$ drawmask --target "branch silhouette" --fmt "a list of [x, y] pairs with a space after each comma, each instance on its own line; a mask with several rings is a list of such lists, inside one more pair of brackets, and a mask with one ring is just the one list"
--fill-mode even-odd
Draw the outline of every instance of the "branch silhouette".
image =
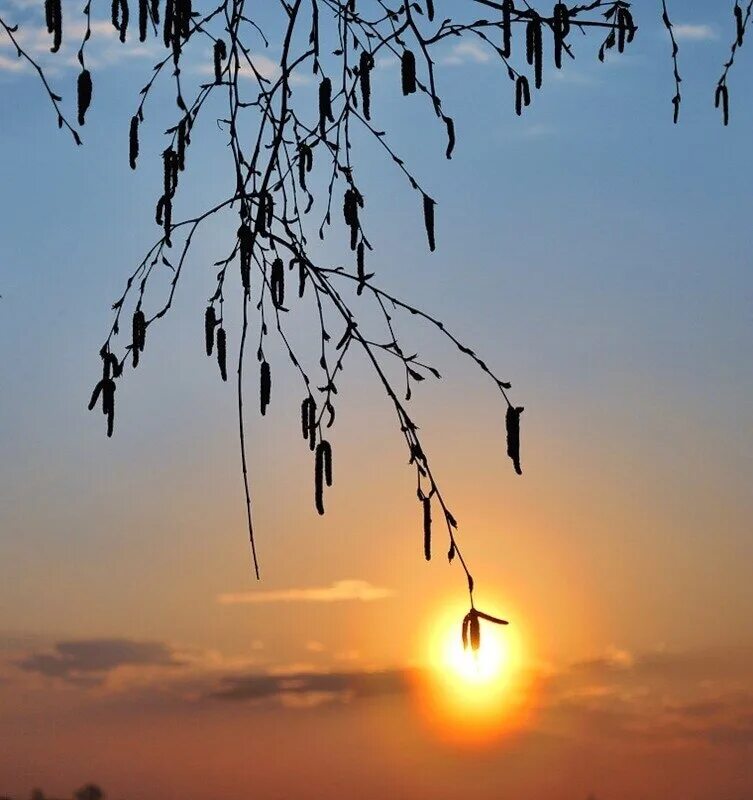
[[[387, 395], [416, 475], [416, 494], [422, 509], [424, 556], [431, 560], [435, 514], [444, 522], [448, 560], [458, 562], [466, 578], [471, 610], [463, 621], [463, 640], [478, 648], [480, 621], [504, 623], [474, 607], [474, 579], [460, 546], [458, 528], [408, 406], [416, 384], [441, 374], [406, 347], [396, 332], [396, 318], [402, 314], [424, 322], [448, 340], [494, 383], [504, 404], [508, 455], [521, 475], [520, 419], [523, 408], [511, 403], [509, 382], [499, 377], [480, 356], [434, 316], [378, 285], [367, 263], [375, 247], [366, 233], [367, 201], [360, 182], [354, 131], [378, 144], [386, 159], [406, 180], [417, 201], [415, 214], [432, 252], [437, 247], [442, 224], [438, 205], [375, 121], [380, 111], [371, 76], [381, 58], [400, 63], [399, 87], [406, 102], [424, 101], [446, 137], [445, 158], [451, 159], [456, 143], [455, 123], [441, 100], [438, 47], [468, 37], [497, 59], [510, 82], [512, 108], [520, 117], [544, 84], [544, 56], [550, 52], [556, 70], [575, 57], [574, 33], [599, 36], [598, 60], [604, 61], [609, 51], [624, 52], [638, 32], [629, 1], [601, 0], [579, 4], [556, 2], [545, 12], [525, 0], [473, 0], [469, 4], [442, 3], [447, 18], [439, 19], [433, 0], [277, 0], [266, 7], [278, 14], [279, 36], [266, 36], [249, 0], [224, 0], [199, 13], [189, 0], [138, 0], [138, 40], [145, 43], [151, 34], [161, 39], [167, 54], [153, 67], [128, 126], [128, 159], [133, 170], [138, 167], [140, 135], [155, 86], [171, 82], [179, 114], [167, 131], [162, 160], [163, 179], [154, 214], [160, 234], [130, 276], [113, 306], [114, 320], [101, 348], [102, 374], [89, 402], [106, 416], [108, 437], [114, 432], [116, 390], [128, 360], [137, 368], [156, 323], [170, 311], [194, 241], [209, 220], [222, 215], [233, 217], [238, 229], [215, 264], [217, 281], [204, 311], [205, 354], [216, 359], [221, 380], [228, 381], [228, 349], [235, 347], [239, 442], [250, 548], [255, 574], [259, 576], [246, 438], [245, 368], [249, 365], [250, 325], [259, 326], [256, 347], [262, 416], [274, 399], [274, 370], [266, 345], [275, 334], [300, 380], [302, 435], [314, 457], [314, 507], [323, 515], [333, 476], [333, 449], [327, 433], [335, 422], [338, 385], [349, 353], [360, 351]], [[183, 220], [174, 214], [182, 176], [190, 159], [193, 130], [211, 98], [219, 95], [225, 111], [218, 121], [220, 146], [230, 154], [234, 176], [224, 199]], [[341, 213], [353, 262], [348, 267], [317, 262], [306, 236], [307, 220], [318, 214], [317, 235], [323, 240]], [[77, 120], [82, 126], [93, 97], [93, 78], [86, 66], [85, 47], [92, 36], [91, 3], [84, 7], [85, 32], [78, 51]], [[750, 20], [753, 0], [744, 8], [734, 2], [735, 39], [717, 86], [715, 102], [729, 121], [727, 79]], [[319, 330], [309, 340], [319, 365], [313, 374], [289, 337], [290, 321], [304, 308], [313, 309]], [[0, 24], [21, 57], [36, 70], [59, 121], [80, 144], [80, 135], [64, 116], [42, 70], [18, 42], [17, 29], [0, 19]], [[661, 0], [660, 13], [671, 42], [674, 122], [679, 119], [681, 101], [678, 45], [666, 0]], [[211, 48], [212, 58], [204, 70], [212, 78], [190, 87], [183, 74], [184, 62], [204, 44]], [[62, 46], [61, 0], [45, 0], [46, 21], [54, 52]], [[128, 0], [113, 0], [111, 22], [123, 43], [132, 28]], [[280, 42], [274, 71], [262, 70], [253, 55], [256, 40]], [[242, 308], [240, 330], [231, 330], [224, 316], [225, 299], [239, 294]], [[317, 103], [297, 102], [296, 81], [315, 80]], [[375, 331], [357, 305], [357, 297], [371, 302], [384, 327]], [[166, 269], [170, 277], [166, 297], [152, 286]], [[385, 364], [398, 362], [402, 378], [397, 384]], [[123, 324], [130, 329], [130, 341], [117, 346]], [[484, 12], [487, 18], [462, 19], [466, 10]]]

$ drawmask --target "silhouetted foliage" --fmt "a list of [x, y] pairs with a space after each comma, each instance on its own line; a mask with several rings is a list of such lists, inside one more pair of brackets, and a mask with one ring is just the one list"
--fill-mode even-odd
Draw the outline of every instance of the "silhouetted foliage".
[[[258, 577], [245, 439], [244, 368], [251, 319], [258, 324], [260, 412], [265, 415], [272, 399], [272, 365], [264, 345], [275, 331], [301, 381], [301, 432], [314, 456], [314, 499], [317, 512], [324, 514], [324, 488], [332, 485], [332, 447], [325, 434], [335, 421], [337, 388], [347, 353], [357, 348], [372, 368], [394, 409], [416, 476], [418, 498], [423, 510], [424, 556], [431, 559], [433, 510], [443, 519], [449, 543], [448, 558], [459, 562], [467, 578], [471, 608], [462, 625], [463, 641], [478, 648], [481, 621], [503, 622], [474, 608], [472, 575], [458, 545], [457, 524], [440, 489], [408, 406], [415, 384], [440, 373], [403, 346], [395, 328], [395, 315], [408, 314], [435, 328], [492, 380], [506, 406], [507, 452], [520, 475], [520, 412], [508, 397], [509, 383], [496, 376], [482, 359], [434, 317], [378, 286], [365, 264], [374, 247], [366, 232], [367, 203], [360, 183], [352, 131], [357, 128], [373, 139], [419, 198], [428, 249], [434, 252], [442, 223], [437, 204], [372, 120], [382, 111], [372, 78], [378, 58], [391, 58], [400, 64], [400, 91], [410, 104], [424, 99], [446, 135], [446, 158], [452, 158], [457, 129], [440, 96], [437, 47], [469, 36], [496, 57], [511, 86], [511, 107], [519, 117], [533, 101], [532, 88], [541, 89], [548, 57], [557, 70], [575, 56], [574, 32], [600, 37], [599, 60], [628, 48], [638, 31], [630, 2], [619, 0], [545, 4], [514, 0], [471, 0], [467, 2], [420, 0], [281, 0], [264, 5], [278, 13], [282, 26], [277, 67], [273, 75], [263, 75], [251, 55], [256, 36], [268, 43], [249, 0], [212, 0], [199, 10], [188, 0], [139, 0], [138, 39], [144, 43], [152, 30], [168, 51], [153, 68], [128, 127], [128, 161], [135, 170], [139, 159], [139, 135], [153, 91], [159, 81], [172, 82], [178, 111], [162, 155], [163, 181], [154, 212], [160, 234], [128, 279], [113, 307], [115, 319], [100, 351], [104, 371], [88, 403], [91, 410], [101, 401], [109, 436], [113, 434], [116, 387], [129, 353], [135, 369], [144, 353], [148, 330], [169, 312], [195, 236], [207, 220], [223, 213], [235, 216], [238, 228], [215, 263], [216, 283], [204, 312], [205, 355], [217, 358], [221, 379], [227, 381], [228, 343], [235, 350], [240, 445], [250, 544]], [[231, 155], [234, 177], [224, 199], [190, 218], [176, 219], [173, 207], [190, 152], [192, 131], [210, 96], [224, 96], [227, 112], [219, 121], [219, 145]], [[316, 263], [303, 224], [315, 211], [316, 200], [323, 211], [317, 228], [320, 239], [333, 224], [332, 206], [341, 204], [353, 268]], [[743, 6], [736, 0], [733, 6], [731, 51], [716, 88], [714, 101], [726, 126], [730, 115], [728, 79], [749, 24], [753, 0]], [[315, 382], [285, 332], [301, 307], [314, 307], [320, 329], [308, 339], [315, 347], [319, 373]], [[80, 126], [96, 97], [95, 83], [85, 61], [85, 46], [91, 37], [90, 2], [83, 9], [87, 29], [78, 51], [77, 116]], [[17, 27], [0, 20], [0, 27], [22, 57], [36, 70], [61, 126], [81, 143], [41, 69], [16, 38]], [[211, 46], [210, 79], [190, 89], [180, 66], [195, 42]], [[681, 101], [678, 48], [666, 0], [661, 0], [661, 16], [671, 44], [674, 122], [679, 120]], [[53, 53], [61, 47], [63, 28], [61, 0], [45, 0], [45, 17]], [[374, 303], [388, 333], [370, 332], [347, 287]], [[124, 42], [131, 25], [127, 0], [113, 0], [111, 22]], [[236, 292], [242, 300], [242, 322], [238, 331], [228, 329], [223, 311], [225, 299]], [[317, 86], [315, 102], [296, 103], [295, 79], [313, 74]], [[165, 269], [171, 277], [166, 298], [157, 297], [152, 279]], [[123, 314], [131, 317], [131, 341], [115, 350]], [[389, 374], [387, 362], [397, 363], [405, 384], [400, 387]], [[297, 274], [297, 294], [286, 286], [288, 273]], [[483, 9], [486, 17], [464, 20], [462, 14]], [[316, 164], [326, 179], [311, 178]]]

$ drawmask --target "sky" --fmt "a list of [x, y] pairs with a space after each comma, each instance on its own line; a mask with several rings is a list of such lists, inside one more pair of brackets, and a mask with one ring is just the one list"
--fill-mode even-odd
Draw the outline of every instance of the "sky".
[[[437, 203], [437, 252], [427, 253], [420, 202], [377, 146], [357, 141], [373, 252], [368, 261], [382, 286], [434, 314], [512, 384], [511, 398], [522, 407], [522, 477], [515, 476], [505, 452], [504, 405], [491, 382], [429, 328], [400, 317], [399, 333], [444, 376], [418, 386], [411, 405], [476, 579], [478, 606], [511, 622], [504, 630], [484, 626], [482, 644], [500, 656], [500, 675], [478, 687], [452, 669], [467, 599], [462, 572], [441, 557], [423, 560], [420, 508], [395, 415], [369, 367], [356, 357], [347, 364], [332, 437], [335, 479], [323, 518], [314, 509], [312, 458], [299, 433], [300, 389], [280, 347], [270, 346], [274, 400], [265, 418], [251, 412], [246, 426], [262, 582], [253, 580], [245, 524], [234, 392], [203, 352], [203, 313], [233, 220], [219, 220], [197, 238], [171, 312], [150, 337], [140, 365], [120, 381], [115, 436], [85, 406], [101, 369], [98, 353], [126, 278], [157, 236], [152, 207], [162, 181], [159, 155], [175, 101], [164, 91], [148, 109], [137, 172], [127, 166], [128, 122], [160, 45], [119, 44], [108, 24], [97, 23], [90, 57], [96, 83], [80, 149], [61, 131], [38, 84], [0, 40], [2, 206], [0, 212], [0, 796], [25, 797], [35, 785], [57, 798], [94, 779], [115, 799], [151, 800], [167, 795], [203, 800], [222, 794], [266, 798], [492, 798], [514, 794], [535, 800], [652, 800], [669, 795], [702, 800], [753, 799], [752, 457], [753, 449], [753, 281], [750, 268], [751, 80], [746, 46], [730, 78], [731, 122], [725, 129], [713, 104], [714, 88], [734, 31], [729, 3], [673, 2], [683, 81], [681, 125], [672, 126], [672, 62], [655, 2], [633, 4], [639, 31], [629, 51], [598, 64], [594, 39], [577, 40], [576, 61], [545, 71], [543, 88], [519, 119], [504, 70], [489, 52], [466, 40], [447, 44], [437, 64], [445, 107], [456, 119], [457, 145], [451, 162], [429, 108], [399, 95], [399, 68], [387, 60], [374, 71], [373, 114]], [[229, 157], [209, 114], [195, 130], [179, 202], [182, 216], [224, 197]], [[75, 117], [74, 8], [67, 6], [63, 53], [52, 58], [37, 6], [2, 3], [0, 15], [29, 26], [24, 40], [46, 65], [67, 110]], [[336, 225], [315, 255], [336, 264], [348, 256]], [[303, 78], [293, 88], [296, 103], [316, 105], [316, 83]], [[210, 51], [192, 54], [187, 78], [203, 81]], [[304, 307], [293, 335], [305, 345], [313, 318]], [[267, 69], [279, 51], [273, 41], [253, 55]]]

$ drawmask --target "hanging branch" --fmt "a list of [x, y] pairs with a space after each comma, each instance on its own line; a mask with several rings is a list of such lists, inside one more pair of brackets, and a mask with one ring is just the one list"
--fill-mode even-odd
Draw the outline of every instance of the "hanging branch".
[[[74, 129], [61, 109], [62, 97], [53, 91], [41, 66], [21, 45], [17, 37], [19, 26], [9, 24], [0, 15], [0, 27], [15, 48], [17, 58], [22, 59], [35, 71], [55, 111], [58, 127], [67, 129], [78, 146], [82, 143], [79, 133]], [[57, 13], [48, 17], [52, 30], [56, 31], [55, 36], [56, 45], [53, 46], [53, 53], [59, 48], [60, 26], [60, 11], [58, 6]]]
[[662, 0], [662, 21], [668, 33], [671, 43], [671, 53], [673, 68], [673, 75], [675, 86], [675, 94], [672, 99], [673, 109], [673, 121], [676, 125], [679, 120], [680, 109], [682, 100], [680, 86], [682, 80], [679, 70], [678, 58], [679, 50], [674, 31], [674, 27], [669, 15], [666, 0]]
[[[476, 650], [480, 642], [480, 621], [505, 624], [474, 607], [474, 580], [459, 541], [458, 524], [442, 492], [408, 405], [417, 384], [441, 374], [407, 346], [396, 332], [401, 314], [424, 322], [444, 336], [494, 384], [504, 404], [507, 454], [521, 475], [520, 432], [521, 406], [512, 405], [509, 382], [498, 377], [481, 357], [446, 328], [442, 321], [379, 286], [368, 263], [375, 246], [367, 235], [369, 203], [360, 181], [354, 130], [372, 140], [414, 192], [416, 225], [431, 252], [441, 245], [442, 206], [407, 165], [378, 124], [388, 72], [376, 83], [373, 73], [382, 58], [394, 60], [401, 66], [394, 88], [406, 103], [424, 103], [446, 138], [445, 157], [451, 159], [456, 143], [456, 123], [444, 106], [440, 90], [442, 49], [470, 36], [494, 57], [510, 83], [510, 105], [520, 117], [543, 86], [547, 58], [559, 69], [576, 57], [572, 32], [603, 36], [597, 55], [602, 62], [610, 49], [623, 53], [637, 33], [629, 1], [597, 0], [583, 4], [556, 2], [541, 10], [525, 0], [475, 0], [469, 4], [392, 0], [271, 0], [264, 6], [281, 28], [275, 37], [265, 35], [251, 0], [211, 0], [209, 10], [196, 11], [189, 0], [139, 0], [136, 17], [139, 42], [158, 35], [167, 51], [142, 89], [128, 128], [128, 161], [134, 170], [139, 163], [140, 135], [156, 85], [172, 86], [178, 111], [162, 154], [162, 180], [154, 215], [160, 232], [113, 305], [114, 321], [100, 351], [103, 372], [89, 403], [92, 409], [101, 403], [110, 436], [114, 429], [116, 388], [128, 359], [137, 368], [154, 327], [170, 310], [194, 240], [209, 219], [229, 215], [236, 233], [222, 245], [214, 285], [202, 318], [206, 355], [216, 360], [222, 381], [228, 378], [228, 347], [237, 354], [236, 385], [241, 462], [250, 546], [255, 573], [259, 575], [246, 442], [245, 367], [252, 325], [259, 325], [256, 341], [260, 412], [263, 416], [274, 399], [273, 379], [278, 367], [268, 355], [268, 336], [276, 336], [300, 381], [302, 436], [313, 457], [314, 507], [323, 515], [334, 476], [334, 453], [328, 432], [335, 422], [339, 382], [349, 354], [361, 353], [392, 406], [416, 477], [416, 494], [421, 506], [424, 556], [429, 561], [435, 551], [437, 518], [445, 521], [449, 561], [459, 563], [467, 583], [471, 608], [462, 625], [463, 640]], [[176, 212], [182, 175], [189, 166], [193, 132], [211, 97], [225, 107], [218, 124], [221, 147], [231, 158], [233, 178], [222, 200], [182, 220]], [[306, 233], [314, 228], [322, 239], [341, 221], [352, 259], [350, 266], [315, 263]], [[82, 126], [95, 94], [84, 51], [92, 35], [90, 1], [84, 8], [85, 32], [78, 51], [78, 121]], [[753, 0], [744, 10], [735, 2], [737, 34], [715, 98], [728, 121], [727, 76], [745, 36]], [[319, 330], [306, 340], [313, 353], [299, 354], [288, 334], [297, 315], [313, 309]], [[0, 23], [16, 50], [38, 73], [63, 126], [81, 141], [60, 111], [60, 97], [52, 92], [39, 66], [19, 45], [14, 27]], [[45, 14], [54, 52], [61, 47], [63, 26], [60, 0], [45, 0]], [[671, 39], [675, 94], [672, 100], [677, 123], [681, 101], [677, 42], [664, 0], [661, 17]], [[130, 15], [127, 0], [113, 0], [111, 21], [122, 42], [128, 37]], [[254, 60], [256, 49], [280, 41], [275, 73], [262, 74]], [[188, 85], [184, 61], [204, 57], [208, 46], [207, 82]], [[225, 300], [238, 296], [242, 310], [240, 330], [232, 330], [224, 316]], [[160, 297], [151, 280], [166, 269], [170, 277], [166, 296]], [[296, 81], [311, 81], [315, 83], [314, 101], [308, 92], [296, 92]], [[483, 8], [488, 18], [463, 20], [463, 10]], [[115, 347], [124, 317], [131, 341]], [[359, 303], [371, 303], [380, 323], [362, 310]], [[303, 367], [312, 355], [318, 360], [315, 372]]]
[[753, 0], [749, 0], [743, 13], [739, 0], [735, 0], [733, 15], [735, 22], [735, 37], [730, 48], [730, 55], [724, 66], [716, 87], [715, 96], [715, 107], [721, 110], [723, 123], [726, 127], [729, 123], [729, 92], [727, 82], [728, 75], [734, 65], [738, 49], [743, 45], [744, 39], [753, 9]]

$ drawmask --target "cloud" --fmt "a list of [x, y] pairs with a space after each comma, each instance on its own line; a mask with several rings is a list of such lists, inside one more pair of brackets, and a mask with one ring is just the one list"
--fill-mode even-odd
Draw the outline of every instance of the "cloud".
[[[24, 20], [15, 35], [18, 44], [50, 74], [63, 70], [81, 70], [75, 55], [86, 32], [85, 22], [79, 14], [66, 16], [64, 10], [64, 27], [62, 48], [54, 56], [50, 51], [52, 38], [44, 26], [34, 19]], [[162, 50], [154, 40], [142, 43], [135, 37], [129, 37], [125, 44], [118, 41], [119, 34], [108, 19], [91, 19], [91, 38], [86, 46], [86, 61], [89, 68], [101, 68], [118, 64], [125, 60], [142, 59], [154, 59]], [[7, 39], [0, 39], [0, 72], [23, 72], [32, 69], [24, 59], [18, 59], [15, 47]]]
[[[279, 78], [281, 71], [279, 63], [263, 53], [249, 53], [248, 57], [250, 64], [244, 60], [241, 64], [239, 70], [239, 77], [256, 81], [260, 78], [266, 81], [274, 82]], [[291, 85], [306, 85], [312, 83], [311, 76], [295, 70], [290, 74], [289, 81]], [[211, 57], [207, 57], [204, 61], [196, 66], [196, 74], [214, 77], [214, 69]]]
[[589, 86], [599, 85], [602, 81], [591, 73], [581, 71], [568, 64], [565, 69], [559, 70], [556, 69], [551, 72], [552, 79], [563, 84]]
[[346, 601], [358, 601], [367, 602], [379, 600], [394, 596], [394, 591], [385, 588], [375, 587], [366, 581], [353, 579], [348, 579], [335, 582], [327, 587], [305, 588], [296, 588], [258, 592], [225, 593], [218, 596], [217, 602], [224, 605], [280, 603], [293, 602], [315, 602], [324, 603]]
[[702, 744], [718, 747], [736, 747], [753, 742], [753, 687], [750, 682], [753, 652], [750, 648], [709, 648], [682, 652], [654, 651], [641, 654], [610, 648], [604, 656], [581, 661], [552, 673], [543, 680], [539, 699], [540, 725], [543, 730], [582, 739], [648, 744], [658, 747], [678, 747]]
[[180, 666], [182, 662], [176, 659], [170, 648], [162, 642], [137, 641], [126, 639], [93, 639], [65, 641], [56, 643], [52, 652], [42, 652], [32, 653], [15, 664], [24, 671], [74, 682], [101, 682], [109, 672], [123, 666], [151, 667], [156, 666]]
[[478, 43], [473, 41], [461, 41], [453, 46], [449, 54], [443, 59], [443, 63], [449, 65], [461, 65], [469, 63], [481, 64], [491, 61], [491, 54]]
[[0, 72], [19, 72], [24, 71], [26, 63], [25, 60], [14, 57], [8, 57], [0, 53]]
[[226, 677], [209, 696], [213, 698], [231, 701], [244, 701], [276, 698], [289, 705], [291, 700], [314, 697], [317, 702], [339, 700], [345, 701], [406, 693], [414, 678], [414, 671], [407, 669], [385, 669], [373, 671], [325, 672], [299, 671], [282, 674], [257, 674]]
[[715, 40], [719, 37], [716, 32], [711, 26], [704, 24], [675, 24], [673, 27], [674, 34], [677, 40], [683, 41], [704, 41]]

